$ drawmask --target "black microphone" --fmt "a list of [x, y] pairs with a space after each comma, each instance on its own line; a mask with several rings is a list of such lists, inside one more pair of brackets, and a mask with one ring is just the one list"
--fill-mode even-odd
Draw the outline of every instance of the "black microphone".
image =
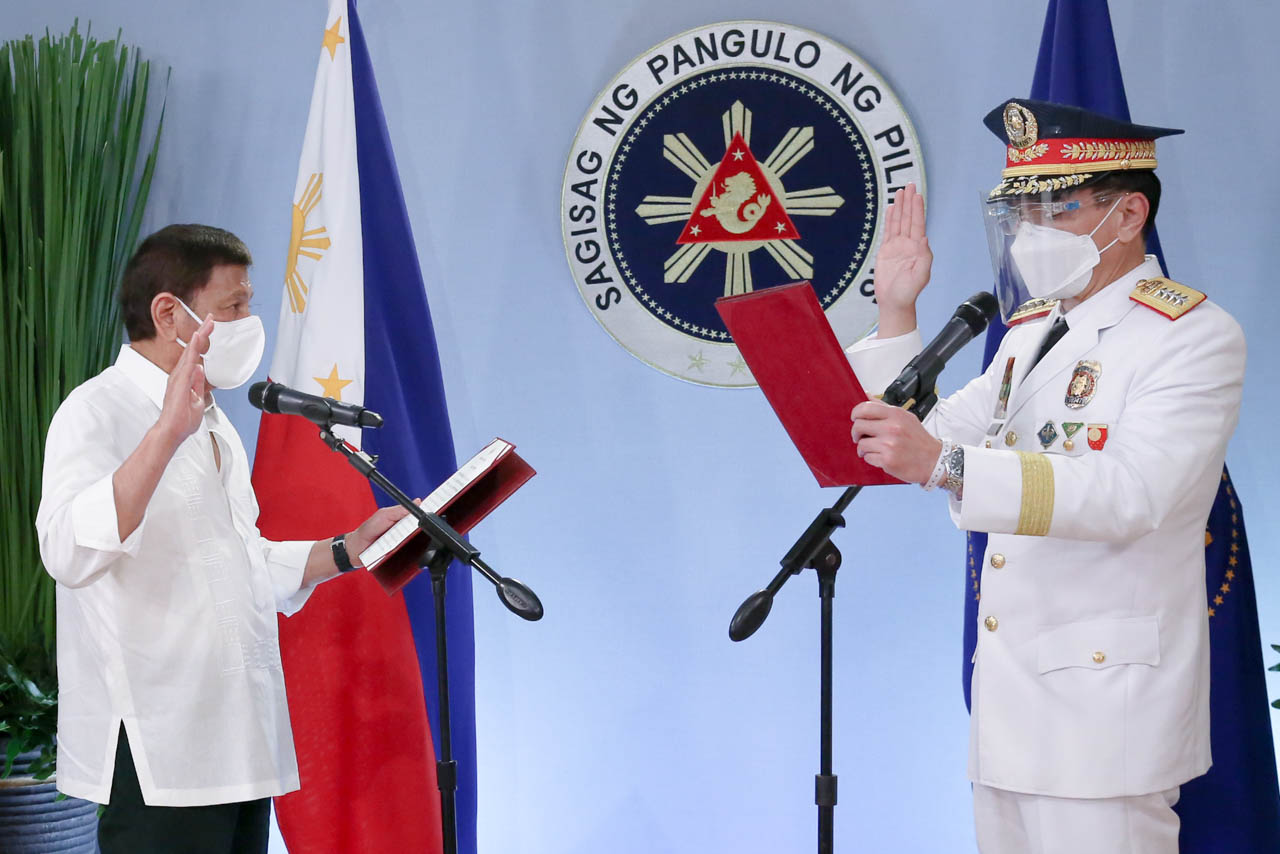
[[321, 426], [344, 425], [349, 426], [379, 428], [383, 425], [383, 419], [379, 414], [358, 405], [340, 402], [332, 398], [318, 396], [302, 392], [274, 382], [265, 381], [252, 384], [248, 393], [250, 404], [268, 413], [300, 415]]
[[942, 330], [903, 370], [885, 391], [882, 400], [892, 405], [899, 406], [911, 400], [921, 401], [933, 395], [937, 379], [947, 361], [966, 344], [985, 329], [990, 321], [997, 315], [999, 308], [997, 298], [989, 292], [979, 292], [972, 296], [957, 308]]

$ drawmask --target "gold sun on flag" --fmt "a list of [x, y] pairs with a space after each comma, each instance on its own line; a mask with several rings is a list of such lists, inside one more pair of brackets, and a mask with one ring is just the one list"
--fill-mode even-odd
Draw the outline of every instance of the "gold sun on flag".
[[314, 173], [309, 179], [300, 199], [292, 207], [291, 233], [286, 268], [285, 281], [291, 310], [295, 313], [301, 313], [305, 308], [309, 287], [298, 269], [298, 259], [300, 255], [316, 260], [321, 260], [323, 251], [330, 248], [331, 243], [324, 226], [307, 230], [307, 219], [319, 203], [322, 193], [323, 173]]
[[324, 32], [323, 47], [329, 51], [331, 60], [335, 59], [337, 46], [347, 40], [339, 34], [342, 18], [340, 15], [331, 27]]
[[324, 396], [340, 401], [342, 400], [341, 392], [346, 386], [351, 384], [355, 380], [344, 380], [339, 377], [338, 369], [336, 363], [332, 367], [330, 374], [326, 377], [312, 377], [316, 382], [320, 384]]

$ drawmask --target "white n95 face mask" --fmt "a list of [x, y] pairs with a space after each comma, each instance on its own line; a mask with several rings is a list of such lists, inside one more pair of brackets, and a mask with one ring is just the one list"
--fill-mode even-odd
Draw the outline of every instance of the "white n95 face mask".
[[1080, 235], [1025, 220], [1019, 225], [1009, 253], [1031, 297], [1042, 299], [1068, 299], [1081, 293], [1087, 285], [1094, 269], [1100, 261], [1100, 254], [1118, 241], [1114, 240], [1100, 251], [1091, 237], [1110, 216], [1124, 196], [1120, 196], [1094, 229], [1088, 234]]
[[[210, 384], [217, 388], [228, 389], [241, 386], [252, 376], [260, 363], [265, 347], [265, 332], [260, 318], [254, 315], [233, 321], [214, 321], [214, 327], [209, 336], [209, 347], [203, 357], [205, 377]], [[178, 300], [188, 314], [198, 322], [203, 322], [183, 301]], [[179, 338], [178, 342], [184, 349], [188, 344]]]

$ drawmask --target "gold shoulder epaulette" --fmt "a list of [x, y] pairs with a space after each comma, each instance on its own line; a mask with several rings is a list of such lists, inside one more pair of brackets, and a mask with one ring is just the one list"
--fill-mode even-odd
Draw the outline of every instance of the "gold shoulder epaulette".
[[1006, 322], [1006, 326], [1013, 326], [1029, 320], [1045, 316], [1051, 312], [1059, 300], [1032, 299], [1018, 307]]
[[1193, 309], [1206, 299], [1206, 294], [1182, 284], [1163, 277], [1155, 277], [1139, 281], [1129, 298], [1173, 320], [1177, 319]]

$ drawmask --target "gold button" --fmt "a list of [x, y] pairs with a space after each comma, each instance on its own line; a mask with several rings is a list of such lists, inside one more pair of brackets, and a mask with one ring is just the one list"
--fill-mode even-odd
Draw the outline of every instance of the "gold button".
[[1066, 439], [1063, 444], [1064, 450], [1069, 451], [1067, 452], [1074, 450], [1075, 445], [1073, 439]]
[[990, 565], [996, 569], [1000, 569], [1005, 566], [1006, 560], [1002, 554], [998, 553], [993, 553], [990, 558]]
[[985, 617], [984, 623], [987, 629], [992, 632], [996, 631], [998, 627], [998, 621], [996, 617], [992, 616]]
[[990, 449], [992, 446], [992, 444], [990, 440], [986, 440], [984, 444], [986, 448]]
[[1011, 446], [1015, 445], [1018, 439], [1018, 437], [1015, 431], [1010, 430], [1005, 437], [1005, 441], [1006, 445]]
[[1095, 651], [1092, 656], [1093, 661], [1098, 664], [1101, 664], [1105, 661], [1106, 657], [1105, 653], [1101, 651]]

